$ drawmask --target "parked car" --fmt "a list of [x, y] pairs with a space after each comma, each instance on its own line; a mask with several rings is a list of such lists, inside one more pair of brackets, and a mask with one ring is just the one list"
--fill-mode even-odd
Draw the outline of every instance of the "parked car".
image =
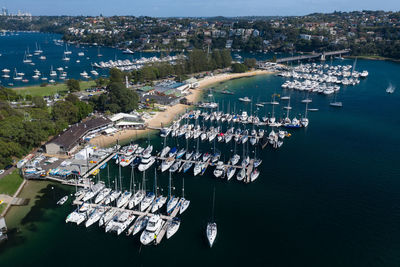
[[11, 165], [8, 165], [3, 169], [7, 170], [13, 167], [13, 165], [9, 164]]

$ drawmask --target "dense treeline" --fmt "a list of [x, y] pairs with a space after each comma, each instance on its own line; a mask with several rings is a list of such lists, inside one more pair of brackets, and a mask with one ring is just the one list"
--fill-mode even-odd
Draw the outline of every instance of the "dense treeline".
[[50, 111], [42, 97], [32, 97], [33, 106], [28, 108], [15, 108], [11, 107], [8, 101], [15, 101], [23, 99], [9, 88], [0, 87], [0, 168], [11, 163], [14, 158], [19, 158], [29, 152], [32, 148], [40, 146], [42, 142], [47, 141], [49, 137], [59, 133], [71, 124], [78, 122], [83, 118], [87, 117], [93, 110], [91, 105], [81, 101], [74, 95], [69, 95], [63, 100], [56, 102]]
[[124, 112], [130, 112], [137, 108], [139, 99], [137, 93], [133, 91], [126, 88], [123, 82], [126, 74], [121, 71], [117, 69], [110, 69], [110, 76], [108, 84], [106, 88], [106, 93], [96, 96], [92, 97], [90, 101], [93, 105], [96, 110], [103, 112], [109, 112], [113, 113]]
[[189, 53], [187, 59], [188, 60], [181, 60], [175, 63], [177, 64], [161, 63], [150, 64], [139, 70], [132, 71], [130, 75], [134, 82], [143, 82], [156, 80], [173, 76], [177, 77], [178, 80], [183, 80], [184, 75], [206, 71], [210, 71], [227, 68], [231, 66], [232, 58], [229, 50], [224, 49], [224, 50], [215, 49], [209, 54], [201, 49], [195, 49]]

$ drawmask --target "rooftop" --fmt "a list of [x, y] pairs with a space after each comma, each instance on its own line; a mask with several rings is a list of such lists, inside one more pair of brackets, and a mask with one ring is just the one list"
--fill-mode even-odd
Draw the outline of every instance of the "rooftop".
[[55, 138], [48, 143], [53, 143], [57, 144], [61, 146], [65, 149], [68, 150], [82, 138], [88, 132], [97, 128], [103, 127], [111, 123], [111, 120], [103, 117], [94, 117], [83, 122], [75, 124]]

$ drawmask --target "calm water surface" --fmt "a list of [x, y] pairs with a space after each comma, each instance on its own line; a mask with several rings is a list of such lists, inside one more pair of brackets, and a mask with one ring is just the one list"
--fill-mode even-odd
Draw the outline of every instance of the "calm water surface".
[[[58, 207], [54, 202], [73, 189], [56, 185], [50, 185], [42, 190], [43, 196], [38, 198], [35, 205], [23, 219], [21, 225], [12, 227], [9, 241], [0, 248], [0, 266], [68, 266], [75, 265], [106, 266], [124, 264], [132, 266], [256, 266], [400, 266], [400, 166], [399, 161], [400, 141], [399, 92], [389, 95], [384, 92], [390, 81], [395, 87], [400, 87], [400, 64], [388, 62], [359, 60], [356, 68], [369, 70], [370, 76], [357, 86], [343, 88], [337, 98], [345, 105], [340, 109], [329, 107], [330, 97], [319, 95], [310, 95], [313, 101], [309, 108], [319, 108], [319, 112], [309, 113], [310, 123], [309, 128], [292, 131], [292, 135], [279, 150], [266, 149], [257, 152], [263, 160], [260, 170], [261, 174], [255, 183], [247, 185], [240, 183], [233, 179], [229, 182], [212, 177], [212, 169], [208, 169], [204, 176], [192, 177], [192, 170], [186, 174], [172, 175], [176, 194], [181, 195], [182, 178], [185, 178], [185, 195], [192, 201], [189, 209], [181, 216], [182, 223], [178, 233], [169, 240], [164, 239], [159, 246], [142, 247], [138, 238], [104, 233], [104, 229], [94, 226], [88, 228], [64, 223], [65, 217], [74, 209], [69, 205]], [[280, 86], [284, 79], [271, 75], [233, 80], [214, 86], [214, 96], [221, 106], [232, 111], [234, 104], [237, 112], [244, 110], [250, 112], [251, 107], [237, 101], [237, 97], [248, 96], [261, 101], [268, 101], [274, 92], [284, 95], [291, 95], [292, 115], [304, 113], [304, 105], [299, 101], [305, 97], [303, 92], [281, 91]], [[215, 214], [218, 225], [218, 236], [213, 248], [209, 250], [205, 236], [205, 227], [211, 215], [212, 191], [216, 187], [216, 206]], [[162, 140], [155, 134], [139, 141], [143, 146], [150, 140], [158, 152], [162, 147]], [[216, 148], [224, 152], [226, 161], [235, 147], [216, 144]], [[129, 189], [130, 170], [126, 167], [122, 172], [124, 188]], [[166, 193], [168, 181], [167, 174], [158, 174], [159, 184]], [[154, 169], [146, 171], [147, 188], [152, 188]], [[185, 147], [185, 140], [170, 139], [167, 145]], [[112, 163], [110, 169], [111, 180], [118, 176], [118, 168]], [[223, 95], [217, 92], [227, 87], [236, 94], [231, 96]], [[257, 110], [254, 106], [253, 110], [261, 116], [271, 111], [269, 107]], [[213, 144], [199, 144], [202, 152], [211, 151]], [[135, 171], [135, 179], [139, 184], [143, 175]], [[101, 178], [108, 182], [106, 169], [101, 172]], [[282, 101], [275, 111], [283, 115]], [[192, 149], [197, 145], [192, 141], [187, 146]], [[346, 60], [340, 64], [353, 64]], [[242, 147], [238, 147], [238, 153], [242, 154]]]

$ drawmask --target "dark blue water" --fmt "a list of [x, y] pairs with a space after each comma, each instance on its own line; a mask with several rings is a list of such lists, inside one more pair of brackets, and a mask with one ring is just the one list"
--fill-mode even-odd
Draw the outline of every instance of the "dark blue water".
[[[0, 55], [0, 71], [6, 68], [10, 70], [10, 78], [6, 79], [2, 77], [3, 73], [0, 73], [0, 85], [18, 87], [30, 85], [37, 85], [48, 81], [43, 81], [40, 79], [36, 80], [32, 78], [36, 69], [40, 71], [42, 75], [41, 77], [46, 77], [50, 80], [49, 74], [52, 66], [54, 70], [62, 66], [67, 73], [67, 78], [82, 79], [81, 74], [84, 70], [91, 76], [92, 64], [96, 62], [113, 60], [138, 59], [144, 57], [148, 58], [155, 56], [159, 57], [161, 53], [155, 52], [137, 52], [132, 55], [123, 54], [121, 50], [108, 47], [101, 47], [85, 45], [68, 45], [68, 50], [73, 53], [67, 56], [71, 59], [67, 62], [62, 60], [66, 46], [65, 45], [56, 45], [54, 40], [60, 40], [62, 36], [58, 34], [27, 32], [20, 32], [16, 33], [8, 33], [4, 36], [0, 36]], [[287, 54], [236, 52], [232, 53], [233, 57], [237, 54], [242, 56], [241, 62], [245, 58], [256, 58], [259, 60], [267, 60], [275, 56], [280, 57], [287, 56]], [[29, 80], [27, 83], [13, 80], [14, 71], [16, 68], [18, 72], [26, 73], [24, 77]], [[31, 58], [35, 65], [23, 63], [24, 55], [28, 48], [33, 57]], [[43, 55], [48, 59], [40, 61], [39, 56], [33, 56], [37, 44], [43, 51]], [[108, 70], [97, 69], [100, 76], [108, 74]], [[85, 56], [78, 56], [78, 52], [83, 52]], [[56, 77], [55, 82], [64, 82]], [[171, 52], [170, 55], [175, 55], [175, 52]], [[99, 53], [103, 57], [98, 57]], [[98, 77], [92, 76], [93, 79]]]
[[[69, 204], [59, 208], [54, 203], [70, 189], [56, 185], [54, 190], [49, 187], [43, 189], [44, 196], [39, 198], [33, 209], [27, 214], [18, 228], [11, 231], [9, 243], [1, 247], [0, 262], [1, 266], [52, 265], [68, 266], [75, 265], [104, 266], [126, 264], [134, 266], [291, 266], [400, 266], [400, 179], [399, 151], [400, 145], [399, 91], [389, 95], [384, 92], [389, 83], [400, 87], [400, 65], [392, 62], [358, 60], [357, 68], [369, 70], [370, 76], [357, 86], [343, 88], [337, 98], [343, 102], [343, 108], [337, 109], [328, 106], [332, 98], [321, 95], [310, 95], [314, 101], [309, 108], [319, 108], [319, 112], [309, 113], [310, 124], [308, 128], [291, 131], [292, 135], [278, 151], [268, 148], [258, 153], [264, 161], [260, 168], [261, 174], [256, 183], [245, 185], [233, 179], [229, 182], [214, 178], [210, 168], [204, 176], [193, 177], [191, 172], [173, 175], [175, 191], [179, 196], [184, 176], [186, 196], [192, 200], [191, 205], [182, 217], [181, 228], [171, 240], [163, 240], [158, 247], [142, 247], [137, 237], [114, 236], [95, 226], [88, 228], [64, 223], [65, 217], [73, 209]], [[238, 97], [247, 96], [267, 102], [275, 91], [282, 95], [291, 95], [292, 114], [304, 113], [304, 105], [299, 101], [305, 97], [303, 92], [281, 91], [280, 86], [284, 79], [270, 75], [234, 80], [213, 86], [216, 99], [225, 110], [230, 102], [231, 111], [235, 102], [237, 111], [251, 110], [250, 106], [237, 102]], [[218, 236], [213, 248], [209, 250], [205, 237], [205, 226], [211, 215], [211, 197], [214, 186], [216, 190], [216, 207], [215, 214], [218, 225]], [[156, 136], [151, 135], [138, 141], [144, 146], [149, 139], [159, 151], [162, 146], [162, 140]], [[130, 169], [124, 168], [122, 172], [124, 188], [129, 188]], [[226, 159], [231, 155], [233, 147], [216, 144], [217, 149], [223, 150]], [[159, 185], [166, 191], [168, 181], [165, 173], [159, 176]], [[168, 145], [186, 146], [185, 140], [168, 139]], [[206, 143], [199, 145], [202, 152], [212, 150], [213, 144]], [[147, 173], [148, 187], [152, 187], [153, 171], [153, 167]], [[223, 95], [217, 92], [225, 88], [234, 91], [235, 95]], [[118, 176], [118, 168], [111, 164], [111, 179]], [[270, 108], [257, 110], [260, 115], [271, 112]], [[277, 108], [277, 114], [283, 114], [282, 105]], [[105, 169], [101, 174], [101, 178], [107, 181]], [[142, 178], [141, 174], [135, 173], [136, 182]], [[352, 61], [342, 61], [341, 64], [352, 64]], [[192, 148], [197, 144], [192, 142], [187, 145]]]
[[[136, 53], [132, 55], [123, 54], [121, 50], [107, 47], [100, 47], [84, 45], [68, 45], [68, 50], [72, 52], [69, 62], [63, 61], [62, 59], [66, 48], [65, 45], [56, 45], [54, 40], [60, 40], [62, 36], [57, 34], [18, 32], [20, 33], [7, 34], [4, 36], [0, 36], [0, 54], [3, 54], [0, 58], [0, 70], [7, 69], [11, 70], [10, 75], [10, 79], [5, 79], [0, 76], [0, 80], [1, 84], [6, 86], [10, 83], [13, 83], [15, 87], [22, 86], [40, 84], [41, 80], [34, 80], [32, 77], [36, 69], [40, 71], [42, 75], [41, 77], [46, 77], [50, 79], [49, 73], [52, 65], [54, 70], [61, 66], [67, 73], [67, 78], [81, 79], [80, 73], [84, 71], [89, 73], [92, 69], [92, 63], [103, 61], [131, 59], [130, 60], [146, 57], [160, 56], [160, 53]], [[25, 83], [21, 81], [15, 81], [12, 79], [15, 67], [18, 72], [24, 73], [29, 82]], [[29, 47], [29, 51], [33, 56], [32, 60], [35, 64], [34, 66], [23, 63], [24, 55]], [[42, 55], [46, 56], [47, 60], [40, 60], [38, 56], [34, 56], [33, 54], [36, 49], [36, 43], [43, 51]], [[108, 70], [97, 69], [100, 75], [108, 74]], [[83, 52], [85, 56], [78, 56], [78, 52]], [[63, 80], [55, 79], [56, 82], [61, 82]], [[99, 52], [103, 57], [98, 57]], [[75, 62], [80, 59], [80, 63]]]

